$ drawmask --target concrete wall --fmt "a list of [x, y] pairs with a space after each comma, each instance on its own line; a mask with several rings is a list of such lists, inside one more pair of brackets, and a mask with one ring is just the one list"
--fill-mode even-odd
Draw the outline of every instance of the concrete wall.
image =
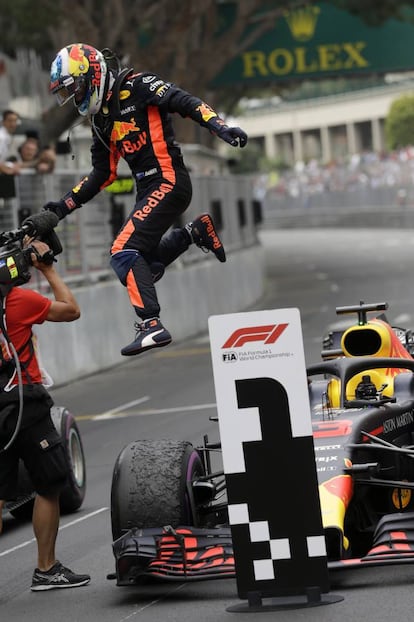
[[[74, 290], [81, 308], [82, 316], [78, 321], [69, 324], [47, 322], [35, 330], [38, 337], [42, 362], [57, 386], [126, 361], [120, 354], [120, 348], [132, 341], [135, 335], [133, 324], [137, 319], [130, 305], [125, 288], [116, 280]], [[178, 264], [169, 268], [163, 278], [157, 285], [157, 289], [162, 310], [161, 315], [162, 321], [171, 333], [175, 342], [197, 335], [205, 334], [208, 330], [207, 322], [210, 315], [238, 312], [246, 309], [260, 298], [264, 289], [263, 249], [258, 244], [241, 251], [230, 253], [225, 264], [220, 263], [210, 255], [201, 261], [185, 267]]]

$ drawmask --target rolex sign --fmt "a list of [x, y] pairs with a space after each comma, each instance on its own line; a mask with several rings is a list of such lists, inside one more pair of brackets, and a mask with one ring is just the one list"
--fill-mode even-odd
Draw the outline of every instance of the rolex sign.
[[[246, 48], [239, 56], [232, 60], [214, 80], [211, 86], [221, 86], [236, 83], [252, 84], [261, 82], [302, 80], [310, 78], [328, 78], [334, 76], [353, 76], [411, 70], [414, 68], [414, 55], [412, 51], [412, 42], [414, 38], [414, 11], [410, 10], [407, 21], [391, 19], [376, 27], [367, 24], [360, 18], [326, 3], [318, 3], [290, 10], [274, 20], [273, 26]], [[251, 30], [241, 37], [240, 46], [243, 50], [243, 39], [252, 34]]]

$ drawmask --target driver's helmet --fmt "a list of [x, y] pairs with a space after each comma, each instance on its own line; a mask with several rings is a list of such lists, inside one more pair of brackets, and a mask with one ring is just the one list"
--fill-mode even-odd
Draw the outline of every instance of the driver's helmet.
[[50, 85], [50, 91], [56, 95], [59, 105], [63, 105], [72, 98], [80, 115], [84, 116], [97, 114], [101, 108], [105, 94], [106, 79], [108, 70], [103, 54], [95, 48], [87, 44], [77, 43], [68, 45], [59, 51], [51, 66]]

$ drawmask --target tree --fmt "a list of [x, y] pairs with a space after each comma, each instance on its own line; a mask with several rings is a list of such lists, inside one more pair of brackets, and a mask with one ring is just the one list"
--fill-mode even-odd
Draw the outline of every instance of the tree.
[[392, 104], [385, 121], [385, 133], [388, 146], [391, 149], [401, 148], [410, 145], [414, 145], [414, 95], [404, 95], [395, 100]]
[[[3, 7], [5, 12], [0, 19], [0, 23], [10, 28], [16, 41], [20, 42], [23, 32], [27, 40], [46, 56], [49, 49], [49, 64], [56, 50], [71, 42], [84, 41], [100, 49], [108, 46], [123, 57], [124, 64], [151, 70], [216, 105], [222, 95], [208, 91], [208, 84], [230, 59], [238, 55], [265, 31], [273, 26], [275, 18], [281, 14], [287, 6], [296, 6], [304, 2], [293, 0], [277, 3], [266, 0], [246, 0], [228, 3], [229, 20], [223, 20], [222, 3], [212, 0], [197, 3], [192, 0], [154, 0], [150, 3], [145, 0], [93, 0], [46, 0], [39, 9], [39, 14], [46, 17], [43, 43], [31, 33], [24, 15], [30, 4], [30, 0], [15, 0], [12, 6], [7, 0], [0, 0], [0, 11]], [[45, 112], [43, 138], [46, 142], [56, 139], [75, 117], [74, 111], [54, 108]], [[181, 127], [189, 131], [196, 129], [193, 124], [187, 123]], [[249, 35], [241, 37], [250, 25]], [[10, 46], [12, 42], [3, 42], [3, 46]], [[47, 13], [49, 6], [53, 6], [53, 11]], [[15, 25], [21, 23], [21, 32]]]
[[414, 0], [334, 0], [332, 4], [336, 4], [340, 8], [349, 12], [362, 18], [367, 22], [374, 26], [378, 26], [387, 20], [393, 18], [402, 20], [406, 20], [406, 8], [414, 8]]
[[[100, 48], [110, 47], [123, 56], [125, 64], [151, 70], [205, 99], [218, 108], [223, 101], [228, 108], [242, 95], [241, 88], [210, 92], [209, 84], [230, 60], [241, 54], [254, 41], [274, 25], [274, 21], [288, 9], [316, 2], [300, 0], [205, 0], [198, 2], [191, 0], [108, 0], [44, 0], [37, 2], [30, 0], [0, 0], [0, 24], [2, 35], [1, 49], [10, 55], [20, 46], [32, 47], [41, 54], [45, 67], [49, 66], [56, 51], [68, 43], [83, 41]], [[336, 5], [352, 12], [375, 24], [391, 17], [404, 18], [403, 9], [407, 5], [413, 7], [414, 1], [384, 0], [330, 0]], [[55, 108], [51, 100], [51, 109], [44, 113], [44, 138], [47, 142], [56, 139], [76, 119], [76, 113], [72, 107]], [[186, 123], [184, 127], [187, 132], [197, 129], [193, 124]]]

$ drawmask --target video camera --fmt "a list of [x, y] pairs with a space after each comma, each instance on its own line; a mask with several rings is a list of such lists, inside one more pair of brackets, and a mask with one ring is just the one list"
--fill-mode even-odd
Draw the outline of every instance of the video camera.
[[[34, 253], [42, 263], [50, 264], [55, 260], [55, 256], [62, 252], [62, 247], [59, 239], [54, 229], [59, 224], [59, 218], [52, 211], [44, 211], [26, 218], [18, 229], [0, 233], [0, 285], [19, 285], [28, 282], [31, 277], [30, 268], [32, 261], [31, 255]], [[43, 256], [39, 256], [36, 250], [31, 246], [24, 247], [23, 241], [26, 236], [45, 242], [50, 248]]]

